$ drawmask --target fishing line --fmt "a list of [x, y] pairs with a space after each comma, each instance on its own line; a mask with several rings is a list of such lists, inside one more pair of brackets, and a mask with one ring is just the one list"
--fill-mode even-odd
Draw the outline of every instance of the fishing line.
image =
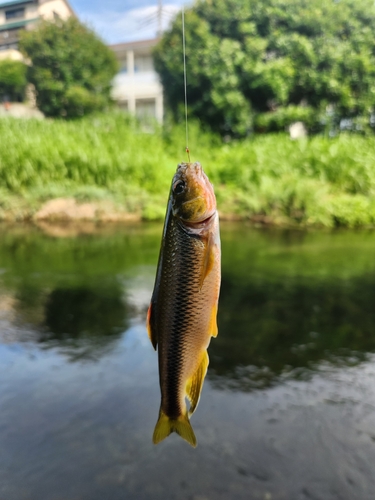
[[189, 164], [190, 162], [190, 151], [188, 145], [188, 127], [187, 104], [187, 83], [186, 60], [186, 54], [185, 31], [185, 24], [184, 9], [184, 5], [182, 8], [182, 25], [183, 47], [183, 56], [184, 78], [184, 83], [185, 105], [185, 117], [186, 139], [186, 152], [188, 156]]

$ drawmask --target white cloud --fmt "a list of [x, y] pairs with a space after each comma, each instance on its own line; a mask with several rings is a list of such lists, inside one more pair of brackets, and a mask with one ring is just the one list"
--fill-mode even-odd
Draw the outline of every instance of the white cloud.
[[[158, 28], [157, 7], [153, 6], [149, 6], [141, 8], [133, 9], [120, 13], [118, 12], [105, 10], [101, 12], [81, 12], [80, 15], [81, 20], [91, 26], [107, 43], [115, 43], [146, 39], [150, 39], [156, 37]], [[177, 4], [168, 4], [163, 6], [162, 25], [164, 30], [180, 9]]]

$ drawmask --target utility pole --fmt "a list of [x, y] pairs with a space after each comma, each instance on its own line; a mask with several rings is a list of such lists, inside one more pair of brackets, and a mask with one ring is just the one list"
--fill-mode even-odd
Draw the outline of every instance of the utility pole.
[[162, 36], [162, 17], [163, 11], [162, 0], [158, 0], [158, 1], [157, 20], [158, 24], [157, 36], [160, 37]]
[[167, 12], [163, 6], [162, 0], [158, 0], [158, 3], [155, 11], [151, 14], [146, 17], [140, 22], [139, 27], [143, 28], [150, 25], [157, 24], [157, 37], [161, 37], [163, 32], [163, 17], [168, 19], [170, 17]]

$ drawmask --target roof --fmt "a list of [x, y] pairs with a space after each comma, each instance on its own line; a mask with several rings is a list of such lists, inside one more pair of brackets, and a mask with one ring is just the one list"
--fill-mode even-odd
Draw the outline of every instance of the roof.
[[0, 0], [0, 9], [3, 8], [9, 7], [20, 4], [33, 3], [35, 3], [35, 0], [10, 0], [3, 2]]
[[134, 51], [145, 49], [147, 49], [155, 46], [159, 40], [159, 38], [153, 38], [155, 39], [142, 40], [122, 43], [114, 44], [109, 46], [110, 48], [116, 52], [131, 50], [136, 50]]
[[41, 18], [32, 18], [34, 19], [29, 19], [17, 21], [11, 23], [3, 24], [5, 25], [0, 25], [0, 32], [3, 31], [24, 27], [26, 25], [30, 23], [38, 21]]
[[143, 46], [150, 47], [156, 45], [156, 44], [159, 40], [159, 38], [154, 38], [152, 39], [141, 40], [119, 43], [110, 45], [111, 49], [121, 48], [121, 49], [125, 48], [129, 49], [141, 47], [145, 47]]

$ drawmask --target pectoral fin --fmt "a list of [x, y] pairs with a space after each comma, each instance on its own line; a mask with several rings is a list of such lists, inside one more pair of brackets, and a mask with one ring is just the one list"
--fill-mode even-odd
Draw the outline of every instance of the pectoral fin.
[[155, 329], [155, 326], [153, 325], [152, 316], [152, 301], [151, 303], [148, 310], [147, 316], [147, 320], [146, 324], [149, 338], [155, 350], [156, 350], [157, 346], [157, 337]]
[[198, 404], [204, 380], [206, 375], [209, 362], [209, 359], [207, 351], [204, 351], [201, 362], [198, 368], [192, 377], [188, 380], [186, 388], [186, 395], [189, 400], [191, 405], [188, 413], [189, 417], [193, 414]]
[[211, 231], [208, 236], [207, 242], [204, 255], [203, 264], [201, 272], [200, 281], [200, 288], [202, 288], [205, 279], [213, 268], [215, 261], [215, 239]]

